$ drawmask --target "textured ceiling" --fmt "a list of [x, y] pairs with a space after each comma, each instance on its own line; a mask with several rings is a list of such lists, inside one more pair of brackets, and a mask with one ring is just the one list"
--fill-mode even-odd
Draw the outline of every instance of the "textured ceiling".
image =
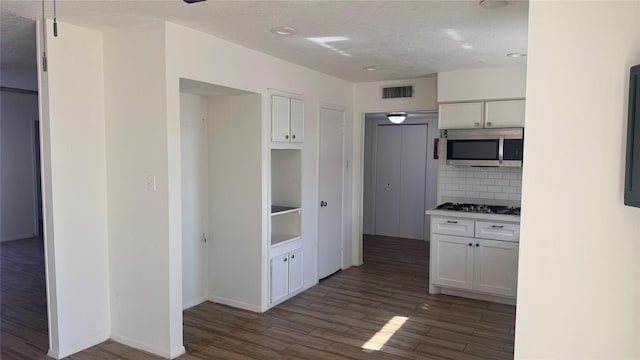
[[[167, 20], [203, 31], [238, 44], [332, 75], [355, 82], [387, 80], [418, 77], [449, 70], [522, 64], [527, 60], [510, 58], [505, 55], [511, 52], [527, 52], [528, 1], [510, 1], [507, 6], [491, 9], [482, 8], [477, 1], [210, 1], [187, 5], [182, 0], [139, 1], [81, 1], [57, 0], [57, 17], [60, 21], [105, 31], [126, 26], [161, 20]], [[5, 13], [30, 19], [41, 18], [41, 2], [25, 0], [16, 1], [3, 0], [1, 4], [3, 50], [6, 43], [21, 41], [18, 32], [11, 30], [5, 33]], [[287, 37], [273, 35], [269, 30], [278, 26], [291, 26], [297, 28], [297, 33]], [[46, 0], [47, 17], [52, 17], [52, 1]], [[377, 67], [378, 71], [364, 71], [369, 66]]]

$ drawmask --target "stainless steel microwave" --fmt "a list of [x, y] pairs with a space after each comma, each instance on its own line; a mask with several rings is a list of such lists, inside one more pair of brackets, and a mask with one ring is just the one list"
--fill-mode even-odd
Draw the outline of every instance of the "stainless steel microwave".
[[440, 137], [440, 141], [446, 153], [446, 163], [450, 165], [496, 167], [504, 166], [517, 167], [522, 167], [523, 153], [524, 128], [503, 128], [501, 129], [451, 129], [441, 130]]

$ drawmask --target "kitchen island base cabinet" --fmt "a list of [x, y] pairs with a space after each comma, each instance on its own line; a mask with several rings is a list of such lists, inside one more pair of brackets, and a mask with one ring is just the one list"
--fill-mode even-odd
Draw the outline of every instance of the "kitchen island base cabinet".
[[[432, 222], [429, 293], [442, 293], [508, 304], [514, 304], [517, 293], [517, 282], [519, 225], [515, 223], [476, 221], [467, 219], [432, 217]], [[445, 226], [441, 224], [453, 224], [458, 225], [462, 222], [471, 222], [472, 229], [468, 232], [471, 236], [458, 236], [460, 230], [452, 226]], [[491, 236], [495, 239], [486, 239]]]

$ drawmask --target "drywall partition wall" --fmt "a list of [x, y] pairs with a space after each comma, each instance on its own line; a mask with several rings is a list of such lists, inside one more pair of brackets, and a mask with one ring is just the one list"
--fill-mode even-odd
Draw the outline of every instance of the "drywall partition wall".
[[[436, 97], [437, 89], [437, 79], [435, 75], [427, 77], [401, 80], [361, 83], [355, 84], [355, 94], [356, 108], [364, 113], [403, 111], [437, 110], [438, 106]], [[413, 97], [409, 98], [385, 99], [382, 98], [382, 88], [387, 87], [406, 86], [413, 85], [414, 89]]]
[[261, 312], [261, 287], [262, 238], [261, 163], [262, 159], [261, 96], [257, 94], [250, 95], [214, 96], [208, 99], [210, 192], [209, 205], [210, 209], [209, 270], [209, 299], [215, 302]]
[[[259, 194], [261, 201], [261, 289], [261, 310], [266, 310], [268, 302], [267, 277], [269, 271], [267, 258], [268, 238], [267, 228], [269, 212], [267, 208], [268, 184], [268, 151], [269, 105], [268, 88], [305, 95], [305, 139], [302, 160], [302, 201], [303, 205], [302, 228], [303, 247], [305, 252], [304, 277], [304, 287], [311, 287], [317, 282], [317, 264], [316, 260], [317, 238], [317, 217], [318, 213], [317, 184], [318, 112], [320, 101], [343, 106], [347, 109], [346, 116], [352, 118], [353, 88], [351, 83], [301, 67], [259, 52], [248, 49], [201, 32], [171, 23], [166, 23], [167, 45], [167, 95], [169, 151], [170, 209], [175, 209], [174, 203], [179, 203], [179, 188], [172, 185], [179, 181], [179, 159], [172, 155], [174, 149], [179, 148], [179, 78], [185, 78], [261, 94], [261, 161], [260, 166], [261, 190]], [[352, 137], [352, 128], [349, 122], [345, 130], [349, 141]], [[351, 203], [351, 192], [348, 188], [345, 195], [347, 205]], [[172, 308], [172, 316], [181, 317], [179, 309]], [[179, 234], [170, 230], [172, 244]], [[347, 216], [346, 221], [351, 232], [351, 218]], [[348, 175], [349, 179], [352, 167], [349, 161]], [[176, 216], [170, 216], [173, 228]], [[348, 148], [352, 148], [352, 143], [347, 143]]]
[[0, 181], [2, 195], [1, 200], [1, 228], [0, 241], [28, 238], [39, 232], [37, 220], [37, 208], [35, 150], [35, 120], [39, 120], [38, 109], [38, 97], [36, 93], [11, 91], [3, 89], [0, 93], [1, 128], [0, 153], [2, 157], [0, 173], [2, 177]]
[[209, 231], [209, 171], [207, 107], [207, 102], [204, 96], [185, 93], [181, 93], [180, 105], [181, 117], [181, 167], [182, 189], [182, 301], [184, 310], [208, 300], [207, 286], [208, 280], [208, 245], [206, 241]]
[[[170, 335], [170, 301], [182, 311], [180, 214], [181, 204], [177, 202], [177, 242], [171, 249], [169, 242], [169, 223], [167, 161], [168, 153], [166, 120], [165, 47], [164, 25], [160, 23], [111, 31], [104, 34], [105, 84], [105, 100], [108, 194], [110, 282], [111, 287], [112, 339], [166, 357], [175, 357], [184, 351], [182, 344], [182, 326], [176, 328], [178, 335]], [[177, 123], [178, 148], [172, 149], [172, 156], [180, 156], [179, 138], [180, 124], [178, 110]], [[180, 269], [171, 269], [170, 252]], [[171, 336], [175, 337], [175, 343], [170, 342]], [[178, 88], [175, 93], [179, 103]], [[181, 190], [179, 178], [177, 190]]]
[[[525, 98], [527, 69], [525, 65], [507, 67], [458, 70], [438, 73], [438, 84], [437, 95], [439, 103], [492, 99]], [[515, 59], [514, 62], [520, 61]]]
[[59, 22], [59, 32], [65, 36], [53, 37], [51, 33], [47, 33], [48, 72], [43, 74], [39, 68], [41, 102], [43, 170], [45, 212], [47, 273], [51, 341], [49, 355], [56, 358], [61, 358], [106, 340], [110, 335], [109, 270], [107, 251], [107, 189], [106, 182], [103, 54], [101, 33]]
[[[623, 206], [624, 165], [629, 81], [629, 66], [640, 63], [640, 2], [615, 1], [597, 2], [562, 2], [534, 1], [529, 4], [529, 37], [526, 120], [527, 124], [526, 159], [524, 163], [515, 353], [515, 359], [640, 359], [640, 307], [640, 237], [640, 209]], [[562, 143], [562, 151], [551, 145]]]
[[[353, 195], [351, 209], [351, 215], [354, 220], [354, 225], [351, 232], [353, 264], [362, 264], [362, 236], [364, 231], [363, 222], [364, 215], [363, 211], [364, 201], [363, 191], [364, 187], [365, 119], [365, 113], [385, 113], [397, 111], [438, 111], [437, 94], [437, 79], [436, 74], [421, 78], [364, 83], [354, 84], [354, 96], [355, 100], [353, 122], [352, 138], [353, 166], [354, 171], [351, 184]], [[412, 98], [390, 99], [382, 99], [382, 87], [402, 86], [414, 85], [414, 93]]]

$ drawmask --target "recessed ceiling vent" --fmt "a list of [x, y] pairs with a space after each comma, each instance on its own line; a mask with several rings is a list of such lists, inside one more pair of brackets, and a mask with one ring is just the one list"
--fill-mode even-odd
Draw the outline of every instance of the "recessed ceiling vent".
[[188, 4], [196, 3], [198, 2], [207, 1], [205, 0], [182, 0]]
[[405, 98], [409, 98], [413, 97], [413, 85], [408, 86], [386, 87], [382, 88], [382, 99]]

